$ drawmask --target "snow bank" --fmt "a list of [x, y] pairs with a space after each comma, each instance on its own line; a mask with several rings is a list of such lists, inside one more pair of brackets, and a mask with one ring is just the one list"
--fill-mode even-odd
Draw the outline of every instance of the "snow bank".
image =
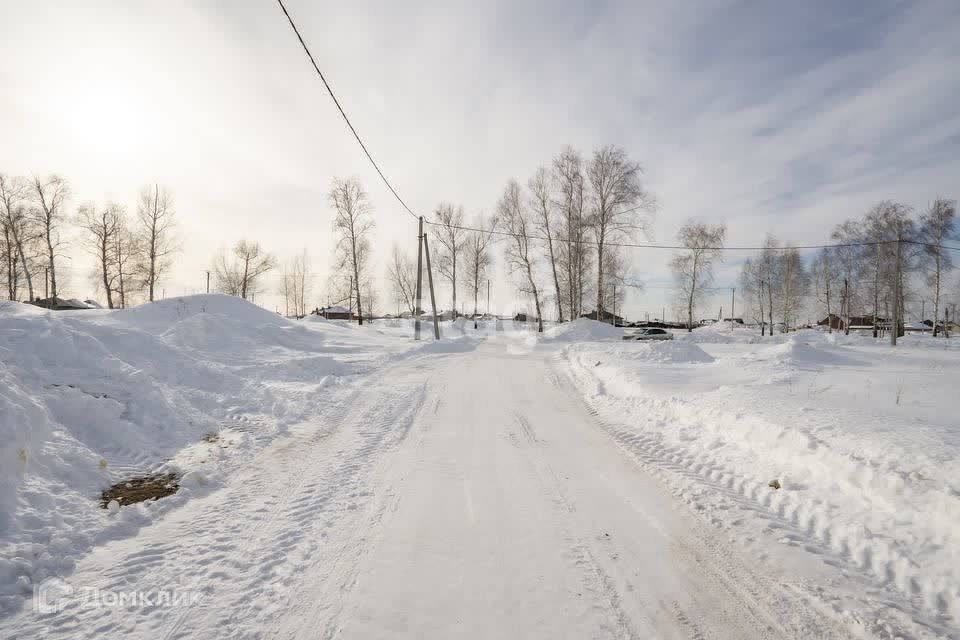
[[696, 344], [676, 341], [649, 342], [637, 341], [628, 341], [624, 343], [624, 348], [618, 350], [618, 357], [625, 361], [664, 363], [712, 363], [715, 359]]
[[558, 325], [545, 331], [540, 339], [550, 342], [574, 342], [620, 340], [624, 334], [623, 329], [594, 320], [582, 318]]
[[[211, 295], [166, 300], [127, 310], [53, 312], [22, 304], [0, 304], [0, 559], [0, 613], [17, 608], [34, 584], [49, 576], [68, 573], [76, 559], [97, 543], [131, 533], [163, 511], [213, 487], [242, 460], [285, 429], [314, 415], [328, 387], [335, 386], [347, 376], [372, 370], [415, 345], [369, 332], [293, 322], [234, 297]], [[97, 508], [100, 490], [130, 475], [159, 471], [191, 474], [203, 481], [187, 482], [179, 494], [160, 501], [123, 507], [117, 515]], [[231, 429], [230, 456], [223, 456], [219, 446], [203, 443], [203, 435]]]
[[[952, 346], [912, 346], [910, 339], [895, 349], [869, 338], [850, 336], [837, 340], [810, 330], [773, 339], [780, 343], [723, 343], [712, 349], [706, 340], [700, 344], [717, 359], [710, 367], [672, 365], [610, 345], [573, 345], [562, 351], [571, 377], [623, 447], [676, 488], [677, 492], [718, 526], [740, 534], [746, 545], [773, 534], [773, 540], [866, 580], [885, 593], [900, 593], [899, 607], [924, 624], [960, 627], [960, 435], [955, 424], [954, 378], [936, 373], [956, 370], [960, 353]], [[783, 488], [776, 492], [766, 485], [777, 478]], [[900, 616], [896, 608], [887, 610], [885, 615]]]
[[857, 358], [842, 347], [832, 346], [821, 337], [816, 335], [816, 342], [810, 342], [794, 336], [779, 344], [765, 348], [748, 357], [758, 360], [768, 360], [786, 366], [819, 367], [834, 365], [850, 365], [865, 366], [865, 361]]

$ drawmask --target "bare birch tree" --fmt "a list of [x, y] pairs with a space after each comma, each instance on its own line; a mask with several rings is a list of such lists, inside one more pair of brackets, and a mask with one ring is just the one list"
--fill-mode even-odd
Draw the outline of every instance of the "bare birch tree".
[[757, 261], [747, 258], [742, 266], [740, 276], [740, 288], [743, 293], [743, 297], [748, 301], [752, 308], [754, 320], [760, 323], [762, 336], [766, 335], [766, 317], [764, 312], [765, 302], [764, 281], [762, 271]]
[[927, 274], [927, 282], [933, 291], [933, 334], [935, 338], [938, 334], [938, 321], [944, 278], [953, 268], [952, 254], [942, 244], [957, 238], [955, 227], [956, 213], [956, 202], [938, 197], [920, 218], [919, 229], [920, 240], [925, 243], [922, 254], [922, 262]]
[[388, 266], [388, 278], [393, 288], [395, 297], [413, 316], [421, 311], [416, 308], [416, 284], [417, 276], [416, 263], [398, 245], [394, 244], [391, 262]]
[[31, 211], [34, 224], [45, 249], [51, 297], [55, 297], [59, 294], [56, 273], [56, 258], [62, 243], [60, 233], [60, 229], [66, 217], [65, 202], [69, 195], [69, 186], [64, 179], [56, 175], [52, 175], [44, 179], [38, 176], [33, 177], [32, 186], [35, 205]]
[[762, 284], [762, 290], [766, 297], [767, 325], [771, 338], [774, 334], [774, 300], [780, 291], [779, 270], [779, 263], [780, 243], [774, 235], [768, 234], [765, 239], [764, 247], [755, 265], [757, 272]]
[[[869, 243], [865, 248], [864, 258], [871, 263], [872, 281], [870, 290], [873, 301], [873, 336], [878, 338], [880, 327], [878, 320], [881, 316], [880, 301], [894, 294], [895, 283], [900, 277], [897, 270], [898, 264], [896, 240], [903, 233], [912, 210], [909, 206], [888, 200], [874, 205], [866, 214], [862, 221], [863, 236], [861, 241]], [[886, 309], [889, 305], [885, 302], [883, 315], [890, 315]]]
[[823, 304], [827, 317], [829, 334], [833, 332], [833, 317], [838, 314], [833, 313], [837, 307], [837, 303], [840, 298], [841, 283], [840, 278], [841, 271], [836, 264], [837, 260], [837, 249], [833, 247], [825, 247], [819, 251], [812, 264], [812, 277], [814, 284], [814, 289], [817, 301]]
[[784, 333], [796, 327], [798, 314], [809, 287], [809, 279], [798, 249], [788, 246], [778, 254], [777, 282], [779, 287], [781, 316]]
[[592, 190], [593, 201], [589, 220], [596, 248], [597, 315], [604, 311], [604, 284], [605, 252], [613, 249], [609, 244], [646, 232], [650, 219], [656, 208], [655, 199], [641, 186], [641, 165], [629, 160], [625, 151], [621, 147], [607, 146], [594, 152], [593, 157], [587, 169], [587, 174]]
[[558, 272], [558, 253], [559, 247], [555, 247], [554, 233], [556, 226], [554, 221], [553, 202], [553, 188], [551, 175], [546, 168], [540, 167], [527, 183], [530, 191], [530, 206], [534, 214], [535, 223], [534, 228], [537, 234], [545, 237], [546, 251], [554, 286], [558, 322], [564, 322], [563, 305], [563, 299]]
[[491, 247], [494, 237], [493, 233], [496, 223], [496, 217], [492, 216], [488, 219], [481, 214], [478, 218], [477, 228], [481, 230], [470, 232], [466, 245], [466, 273], [473, 296], [474, 308], [473, 306], [474, 328], [478, 328], [477, 316], [478, 312], [478, 301], [480, 290], [488, 268], [492, 262]]
[[214, 264], [214, 271], [218, 289], [224, 293], [245, 299], [259, 290], [260, 280], [262, 276], [276, 267], [276, 259], [270, 254], [263, 251], [259, 243], [241, 240], [232, 249], [232, 257], [228, 257], [225, 251], [221, 251], [215, 259]]
[[6, 282], [7, 294], [7, 299], [12, 301], [17, 299], [17, 295], [19, 274], [20, 270], [17, 258], [17, 250], [9, 226], [4, 218], [0, 216], [0, 262], [2, 266]]
[[117, 266], [114, 254], [117, 242], [117, 236], [121, 231], [120, 206], [110, 202], [106, 206], [100, 207], [93, 203], [86, 203], [78, 209], [77, 223], [86, 233], [85, 245], [96, 260], [95, 280], [102, 286], [109, 310], [115, 308], [113, 298], [117, 277]]
[[114, 244], [112, 254], [117, 276], [115, 290], [119, 297], [119, 308], [127, 308], [131, 293], [127, 285], [131, 276], [133, 262], [137, 254], [136, 238], [131, 228], [124, 208], [119, 219], [119, 227], [114, 239]]
[[556, 186], [555, 207], [559, 211], [560, 225], [558, 234], [560, 246], [559, 257], [560, 277], [564, 291], [564, 298], [568, 317], [574, 319], [580, 316], [583, 310], [583, 303], [588, 283], [591, 248], [587, 240], [588, 225], [586, 208], [587, 192], [582, 158], [576, 150], [568, 146], [553, 160], [553, 179]]
[[837, 274], [837, 285], [840, 291], [840, 312], [843, 322], [844, 333], [849, 335], [850, 317], [855, 309], [857, 314], [863, 314], [862, 288], [861, 283], [862, 277], [865, 271], [863, 264], [865, 253], [863, 248], [854, 244], [861, 241], [863, 237], [862, 226], [860, 220], [848, 220], [836, 226], [830, 238], [839, 244], [831, 249], [835, 255], [832, 264]]
[[724, 224], [712, 225], [688, 221], [678, 232], [678, 240], [685, 248], [684, 252], [676, 254], [671, 261], [670, 265], [686, 310], [688, 332], [693, 330], [693, 314], [695, 306], [712, 282], [714, 275], [714, 262], [722, 257], [722, 248], [725, 240], [726, 228]]
[[286, 316], [294, 316], [300, 318], [306, 316], [306, 301], [309, 296], [311, 284], [310, 262], [306, 247], [302, 252], [296, 256], [285, 265], [281, 283], [281, 293], [284, 297]]
[[171, 266], [173, 254], [179, 249], [174, 235], [175, 219], [175, 212], [172, 194], [166, 189], [160, 189], [158, 185], [143, 188], [138, 204], [136, 233], [138, 253], [136, 259], [135, 269], [143, 287], [147, 290], [147, 301], [154, 301], [156, 288]]
[[531, 214], [526, 208], [521, 188], [516, 180], [509, 181], [497, 206], [497, 215], [498, 225], [508, 236], [506, 255], [508, 264], [512, 271], [522, 273], [523, 282], [519, 290], [533, 297], [538, 323], [538, 333], [543, 331], [540, 291], [534, 275], [535, 267], [535, 251], [530, 238], [534, 223]]
[[357, 180], [334, 178], [329, 195], [329, 199], [335, 210], [333, 228], [338, 237], [336, 247], [336, 268], [342, 273], [348, 270], [352, 277], [352, 296], [355, 292], [359, 320], [359, 324], [363, 325], [363, 316], [361, 287], [367, 283], [369, 278], [367, 273], [370, 247], [369, 235], [374, 226], [371, 209], [366, 192]]
[[25, 203], [27, 192], [27, 185], [23, 179], [0, 174], [0, 222], [6, 246], [6, 260], [5, 265], [8, 294], [11, 300], [17, 299], [19, 287], [19, 279], [22, 274], [27, 284], [28, 300], [34, 300], [33, 267], [29, 249], [35, 234], [32, 228], [32, 221]]
[[439, 245], [437, 253], [437, 271], [450, 281], [452, 293], [452, 307], [453, 319], [457, 314], [457, 295], [458, 267], [468, 239], [468, 231], [462, 228], [464, 224], [464, 211], [462, 206], [458, 206], [448, 203], [442, 203], [436, 208], [435, 215], [436, 225], [433, 226], [435, 236]]

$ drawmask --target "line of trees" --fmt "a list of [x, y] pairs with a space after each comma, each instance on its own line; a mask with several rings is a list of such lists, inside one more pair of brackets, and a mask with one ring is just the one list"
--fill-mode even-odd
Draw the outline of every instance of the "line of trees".
[[[898, 335], [904, 332], [905, 309], [921, 301], [922, 314], [930, 310], [934, 335], [939, 335], [947, 325], [941, 317], [943, 293], [948, 277], [954, 266], [951, 254], [943, 245], [957, 239], [955, 201], [937, 197], [918, 217], [911, 205], [887, 200], [877, 203], [861, 216], [837, 224], [831, 235], [834, 246], [820, 249], [808, 266], [804, 263], [797, 248], [781, 244], [774, 236], [768, 235], [760, 255], [744, 261], [740, 275], [740, 288], [747, 296], [749, 312], [761, 326], [764, 334], [778, 326], [781, 332], [789, 331], [800, 324], [800, 312], [804, 304], [813, 302], [828, 315], [841, 318], [839, 324], [849, 333], [850, 317], [869, 318], [875, 338], [886, 327], [895, 327]], [[932, 305], [926, 307], [927, 295]]]
[[60, 296], [61, 263], [66, 247], [65, 234], [71, 227], [80, 230], [80, 243], [97, 261], [91, 277], [98, 290], [105, 296], [109, 308], [126, 307], [136, 299], [154, 300], [157, 289], [171, 266], [173, 257], [180, 248], [175, 232], [175, 211], [172, 194], [158, 186], [145, 187], [140, 195], [135, 215], [131, 217], [124, 205], [114, 202], [99, 205], [93, 202], [82, 203], [73, 216], [68, 206], [71, 193], [68, 181], [57, 175], [24, 177], [0, 174], [0, 268], [3, 274], [6, 297], [11, 300], [37, 300], [40, 296], [39, 278], [44, 278], [43, 293], [52, 297]]
[[623, 303], [629, 266], [624, 252], [615, 244], [646, 236], [657, 208], [656, 200], [643, 186], [641, 165], [631, 159], [622, 147], [609, 145], [596, 149], [587, 160], [577, 149], [567, 146], [554, 157], [549, 165], [539, 167], [523, 187], [516, 179], [509, 180], [496, 206], [497, 228], [506, 235], [506, 260], [511, 272], [518, 276], [518, 290], [531, 298], [541, 331], [545, 308], [552, 305], [558, 320], [575, 319], [584, 314], [591, 302], [598, 319], [610, 314], [609, 308]]
[[[474, 318], [478, 314], [480, 291], [493, 262], [492, 248], [496, 239], [494, 233], [498, 222], [496, 217], [489, 217], [480, 212], [472, 221], [466, 218], [463, 206], [441, 201], [434, 211], [430, 226], [434, 242], [430, 243], [431, 254], [438, 275], [448, 282], [450, 289], [451, 313], [456, 316], [458, 309], [458, 292], [464, 284], [472, 299]], [[416, 305], [417, 259], [401, 246], [395, 243], [387, 272], [387, 278], [393, 288], [394, 298], [399, 306], [411, 314], [423, 313]]]

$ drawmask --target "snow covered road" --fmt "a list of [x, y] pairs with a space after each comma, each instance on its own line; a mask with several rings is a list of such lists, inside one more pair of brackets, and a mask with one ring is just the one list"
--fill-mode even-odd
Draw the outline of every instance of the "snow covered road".
[[[806, 593], [759, 570], [619, 447], [552, 364], [552, 351], [517, 348], [509, 338], [493, 338], [472, 351], [413, 358], [386, 367], [357, 386], [346, 388], [317, 415], [265, 448], [219, 490], [193, 500], [129, 538], [102, 545], [81, 560], [68, 580], [72, 593], [56, 602], [60, 610], [42, 615], [28, 608], [0, 624], [0, 636], [22, 638], [414, 638], [437, 637], [492, 638], [835, 638], [847, 635]], [[101, 594], [148, 593], [147, 603], [115, 607]], [[180, 597], [176, 607], [148, 596], [165, 591]], [[79, 598], [100, 588], [100, 601]]]

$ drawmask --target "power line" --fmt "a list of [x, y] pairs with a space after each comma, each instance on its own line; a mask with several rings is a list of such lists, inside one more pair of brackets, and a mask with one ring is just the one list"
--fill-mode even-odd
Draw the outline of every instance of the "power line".
[[[806, 245], [762, 246], [735, 246], [701, 247], [700, 249], [722, 251], [754, 251], [771, 250], [778, 251], [794, 249], [806, 250], [813, 249], [877, 246], [891, 244], [897, 244], [897, 239], [887, 240], [828, 244]], [[681, 245], [675, 245], [647, 243], [604, 242], [604, 246], [647, 249], [686, 250], [691, 248]], [[448, 225], [424, 219], [426, 223], [433, 226], [448, 226], [455, 229], [512, 237], [517, 234], [493, 229], [485, 229], [462, 225]], [[600, 244], [595, 240], [585, 240], [567, 239], [559, 236], [550, 238], [543, 236], [529, 235], [523, 234], [522, 237], [531, 240], [562, 242], [569, 242], [574, 244], [595, 245]], [[901, 240], [906, 244], [960, 251], [960, 247], [955, 247], [917, 241]], [[621, 213], [626, 213], [635, 209], [630, 209]]]
[[374, 159], [359, 135], [333, 91], [324, 75], [317, 64], [311, 52], [300, 33], [295, 23], [282, 0], [277, 0], [279, 5], [308, 57], [312, 65], [356, 140], [384, 183], [403, 208], [416, 219], [420, 218], [407, 205], [394, 188]]
[[[382, 171], [356, 130], [336, 96], [282, 0], [277, 1], [313, 67], [357, 142], [387, 188], [406, 211], [416, 219], [420, 218], [404, 201]], [[706, 250], [727, 251], [747, 251], [801, 249], [801, 250], [814, 249], [872, 246], [896, 243], [897, 240], [879, 241], [773, 247], [741, 246], [701, 247]], [[604, 242], [605, 246], [632, 248], [682, 250], [689, 248], [679, 245]], [[448, 225], [452, 228], [508, 236], [514, 235], [507, 232], [492, 230], [485, 230], [462, 225]], [[917, 246], [932, 247], [955, 251], [960, 251], [959, 247], [905, 240], [903, 242]], [[578, 244], [600, 244], [595, 241], [565, 240]], [[530, 236], [524, 235], [526, 239], [546, 241], [547, 237]], [[641, 205], [621, 212], [628, 213], [645, 207]], [[425, 223], [439, 227], [439, 223], [424, 219]], [[566, 241], [562, 238], [556, 238], [557, 241]]]

